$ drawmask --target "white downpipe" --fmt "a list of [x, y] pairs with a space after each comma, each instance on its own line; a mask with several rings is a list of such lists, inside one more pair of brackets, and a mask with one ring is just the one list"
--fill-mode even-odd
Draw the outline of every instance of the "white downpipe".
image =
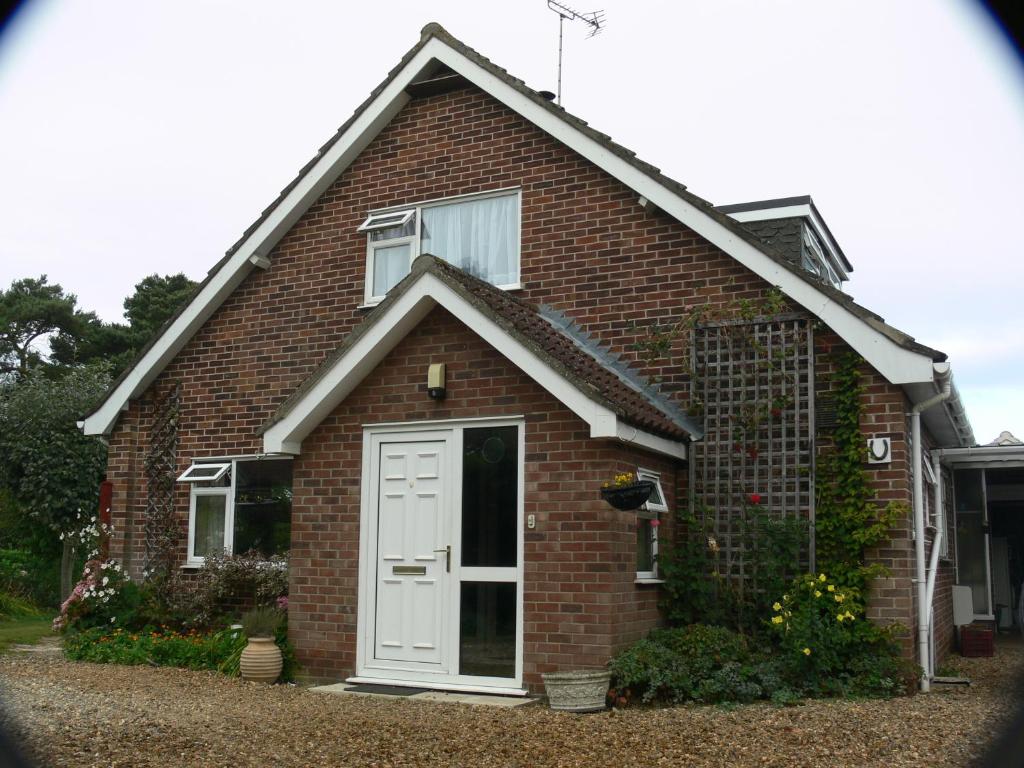
[[935, 453], [932, 458], [933, 471], [936, 479], [934, 490], [934, 501], [936, 513], [936, 519], [939, 523], [933, 540], [928, 569], [927, 577], [925, 602], [929, 610], [928, 622], [929, 650], [928, 665], [926, 672], [929, 679], [935, 675], [934, 641], [934, 614], [933, 603], [935, 588], [937, 580], [938, 562], [945, 533], [946, 523], [945, 516], [942, 512], [943, 494], [940, 457]]
[[922, 669], [921, 689], [924, 693], [930, 690], [929, 614], [930, 605], [927, 592], [927, 576], [925, 546], [925, 531], [923, 485], [923, 457], [920, 418], [921, 413], [949, 398], [952, 390], [949, 364], [935, 364], [936, 381], [942, 383], [942, 390], [934, 396], [913, 406], [910, 414], [911, 422], [913, 482], [913, 510], [915, 541], [916, 578], [918, 611], [917, 624], [917, 641], [919, 658]]

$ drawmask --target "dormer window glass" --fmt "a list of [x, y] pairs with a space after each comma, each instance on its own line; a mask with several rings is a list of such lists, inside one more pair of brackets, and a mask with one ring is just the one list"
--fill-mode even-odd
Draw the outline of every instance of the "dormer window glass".
[[497, 192], [432, 201], [392, 210], [371, 212], [358, 231], [367, 233], [368, 243], [365, 303], [378, 303], [409, 271], [413, 260], [421, 254], [429, 253], [499, 287], [507, 289], [519, 287], [520, 235], [520, 194], [518, 190], [505, 190]]

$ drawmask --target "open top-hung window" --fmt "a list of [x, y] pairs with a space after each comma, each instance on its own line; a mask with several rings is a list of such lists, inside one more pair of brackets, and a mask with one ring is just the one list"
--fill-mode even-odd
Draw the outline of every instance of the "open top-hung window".
[[518, 191], [504, 191], [488, 194], [447, 199], [371, 213], [358, 229], [368, 235], [366, 290], [365, 299], [368, 304], [376, 303], [409, 272], [412, 262], [418, 255], [428, 253], [444, 259], [455, 266], [501, 288], [514, 288], [519, 286], [520, 216], [520, 196]]
[[178, 480], [190, 484], [188, 565], [201, 564], [207, 556], [224, 551], [239, 554], [254, 552], [264, 557], [286, 554], [290, 546], [291, 501], [292, 497], [292, 461], [286, 458], [254, 457], [218, 462], [195, 461]]

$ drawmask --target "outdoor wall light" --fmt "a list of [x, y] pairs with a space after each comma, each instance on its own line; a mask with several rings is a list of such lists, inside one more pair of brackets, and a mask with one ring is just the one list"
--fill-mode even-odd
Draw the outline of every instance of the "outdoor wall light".
[[445, 377], [445, 363], [434, 363], [429, 365], [428, 370], [427, 392], [432, 399], [439, 400], [446, 398]]

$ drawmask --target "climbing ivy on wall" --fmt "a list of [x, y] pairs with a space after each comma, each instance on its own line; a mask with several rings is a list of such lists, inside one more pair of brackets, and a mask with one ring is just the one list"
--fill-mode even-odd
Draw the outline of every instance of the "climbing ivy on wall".
[[906, 511], [906, 505], [896, 501], [882, 507], [876, 500], [865, 468], [866, 442], [860, 429], [862, 384], [860, 374], [861, 358], [851, 351], [837, 355], [835, 372], [832, 378], [836, 417], [832, 447], [819, 456], [816, 475], [816, 490], [815, 537], [817, 569], [826, 573], [839, 584], [862, 593], [869, 579], [887, 572], [880, 564], [867, 565], [864, 558], [867, 550], [887, 540], [891, 528]]

